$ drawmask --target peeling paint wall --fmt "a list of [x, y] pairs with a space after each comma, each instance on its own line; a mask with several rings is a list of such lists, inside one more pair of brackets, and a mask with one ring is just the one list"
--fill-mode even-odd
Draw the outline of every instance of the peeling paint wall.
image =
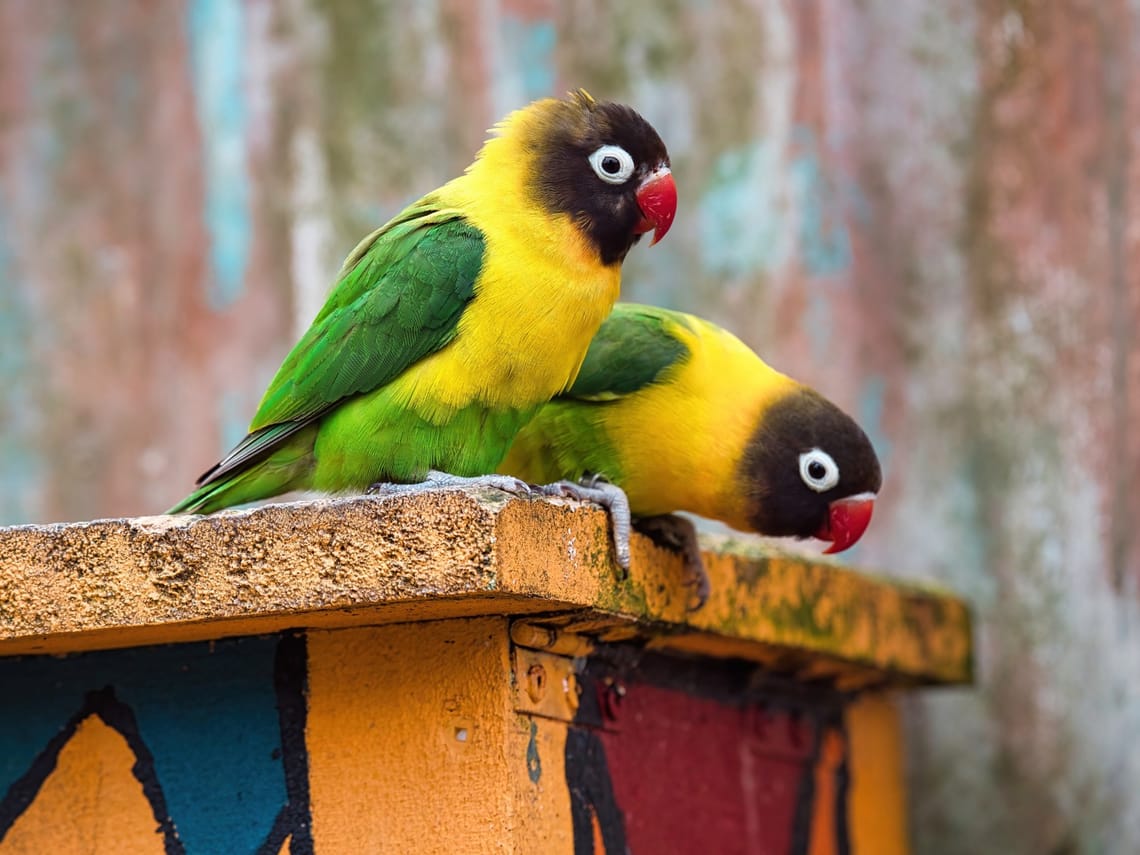
[[1123, 749], [1140, 726], [1140, 547], [1134, 532], [1140, 501], [1130, 484], [1140, 472], [1140, 298], [1136, 204], [1140, 8], [1123, 2], [956, 0], [928, 3], [750, 0], [612, 4], [535, 0], [401, 4], [311, 0], [129, 3], [0, 2], [0, 522], [149, 513], [167, 506], [238, 436], [282, 355], [315, 312], [341, 257], [374, 225], [464, 166], [493, 120], [525, 99], [575, 86], [636, 104], [662, 132], [674, 156], [682, 208], [668, 241], [630, 255], [624, 295], [695, 311], [733, 328], [773, 362], [848, 407], [866, 426], [884, 457], [886, 484], [875, 523], [853, 560], [956, 587], [979, 606], [981, 688], [919, 700], [909, 710], [912, 827], [917, 851], [1140, 851], [1140, 815], [1127, 803], [1140, 785], [1140, 755]]

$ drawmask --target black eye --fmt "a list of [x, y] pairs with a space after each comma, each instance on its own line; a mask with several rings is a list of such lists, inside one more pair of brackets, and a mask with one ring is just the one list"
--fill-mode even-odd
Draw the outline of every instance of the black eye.
[[621, 170], [621, 163], [616, 157], [608, 156], [601, 160], [601, 167], [603, 171], [610, 175], [615, 175]]
[[817, 460], [813, 460], [808, 465], [808, 473], [813, 479], [822, 481], [827, 473], [826, 468], [823, 463]]

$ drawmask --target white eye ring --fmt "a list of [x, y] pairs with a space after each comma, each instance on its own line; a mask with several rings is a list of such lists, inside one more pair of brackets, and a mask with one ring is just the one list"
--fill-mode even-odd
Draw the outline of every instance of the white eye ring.
[[[811, 490], [822, 493], [833, 488], [838, 484], [840, 475], [838, 466], [830, 455], [818, 448], [814, 448], [799, 455], [799, 468], [801, 479]], [[822, 476], [816, 471], [820, 467], [824, 468]]]
[[[622, 148], [615, 145], [603, 145], [589, 156], [589, 161], [596, 175], [605, 182], [616, 185], [625, 183], [633, 174], [635, 165], [631, 155]], [[612, 167], [613, 160], [617, 162], [616, 171], [609, 170], [605, 167]]]

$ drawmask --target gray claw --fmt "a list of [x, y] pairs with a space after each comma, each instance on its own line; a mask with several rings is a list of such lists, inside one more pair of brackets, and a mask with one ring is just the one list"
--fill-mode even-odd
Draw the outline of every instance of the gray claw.
[[570, 498], [580, 501], [592, 502], [601, 506], [609, 512], [617, 562], [624, 574], [628, 574], [631, 558], [630, 548], [631, 514], [628, 499], [621, 488], [604, 480], [601, 476], [595, 475], [578, 482], [560, 481], [537, 488], [542, 495]]
[[703, 560], [695, 527], [689, 519], [670, 514], [638, 519], [636, 529], [649, 538], [658, 546], [678, 554], [683, 558], [685, 569], [685, 585], [691, 589], [691, 595], [687, 604], [688, 611], [696, 611], [704, 606], [711, 592], [711, 585]]

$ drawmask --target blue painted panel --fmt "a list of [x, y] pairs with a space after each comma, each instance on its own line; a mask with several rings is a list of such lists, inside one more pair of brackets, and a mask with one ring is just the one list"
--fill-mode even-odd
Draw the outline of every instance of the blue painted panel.
[[178, 835], [187, 852], [255, 852], [267, 838], [287, 800], [274, 673], [277, 636], [93, 653], [60, 658], [28, 657], [0, 661], [0, 680], [6, 700], [0, 710], [0, 787], [6, 792], [83, 704], [87, 693], [110, 687], [118, 699], [133, 710], [141, 739], [153, 756], [155, 771]]

